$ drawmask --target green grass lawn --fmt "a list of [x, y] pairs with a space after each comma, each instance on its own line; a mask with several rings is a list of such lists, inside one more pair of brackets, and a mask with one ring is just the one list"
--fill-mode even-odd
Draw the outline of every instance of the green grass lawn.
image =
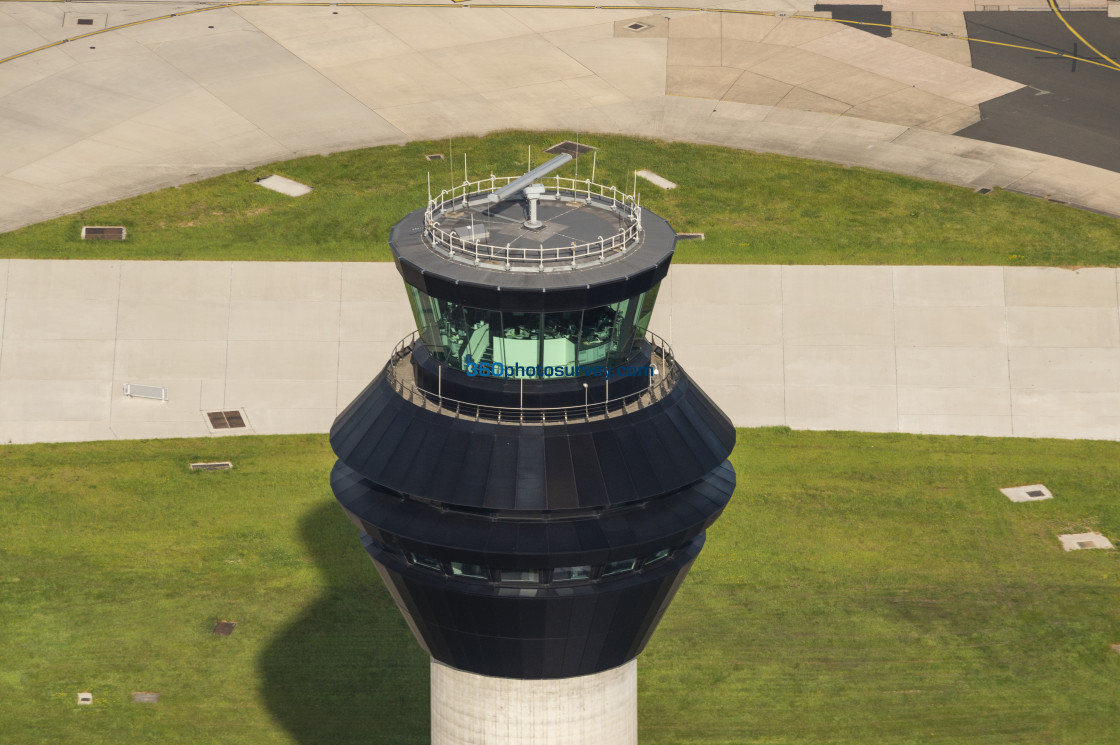
[[[639, 663], [641, 743], [659, 743], [877, 743], [1060, 744], [1110, 741], [1120, 714], [1120, 658], [1108, 646], [1120, 641], [1120, 554], [1104, 551], [1062, 552], [1054, 534], [1095, 529], [1120, 539], [1120, 443], [804, 432], [741, 429], [734, 459], [741, 486]], [[327, 485], [332, 458], [324, 436], [293, 436], [0, 447], [0, 742], [13, 744], [288, 743], [336, 745], [428, 742], [427, 660], [407, 630]], [[1013, 505], [996, 488], [1043, 481], [1057, 494], [1052, 501]], [[189, 461], [232, 459], [232, 472], [190, 473]], [[209, 633], [218, 618], [240, 622], [228, 639]], [[131, 691], [159, 691], [159, 704], [132, 704]], [[75, 693], [89, 690], [95, 705], [77, 707]]]
[[[1090, 266], [1120, 266], [1120, 220], [998, 190], [984, 196], [967, 189], [884, 173], [786, 157], [707, 146], [595, 135], [581, 139], [597, 147], [596, 181], [625, 187], [634, 169], [648, 168], [681, 185], [669, 193], [639, 180], [643, 204], [667, 218], [679, 232], [706, 232], [704, 242], [681, 242], [676, 261], [695, 263], [871, 264]], [[388, 229], [405, 214], [424, 205], [428, 173], [436, 190], [463, 181], [463, 152], [468, 153], [468, 177], [523, 173], [531, 145], [536, 165], [545, 161], [544, 148], [573, 134], [512, 132], [446, 142], [419, 142], [296, 159], [139, 196], [0, 235], [0, 257], [23, 258], [370, 261], [390, 260]], [[295, 199], [262, 189], [253, 180], [276, 172], [315, 187], [313, 194]], [[81, 225], [125, 225], [129, 231], [128, 242], [80, 241]], [[561, 175], [590, 176], [590, 155], [562, 169]], [[442, 162], [426, 161], [428, 152], [453, 156]]]

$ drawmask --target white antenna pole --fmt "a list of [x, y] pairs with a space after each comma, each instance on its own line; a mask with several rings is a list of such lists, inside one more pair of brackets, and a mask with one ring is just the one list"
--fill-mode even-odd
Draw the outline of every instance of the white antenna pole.
[[432, 199], [431, 194], [430, 173], [430, 169], [427, 174], [427, 180], [428, 198], [429, 204]]
[[596, 161], [597, 151], [593, 151], [593, 161], [591, 177], [591, 181], [595, 183], [595, 177]]
[[463, 168], [464, 180], [465, 182], [469, 181], [467, 173], [467, 155], [464, 151], [464, 170]]
[[578, 158], [580, 153], [579, 148], [579, 130], [577, 124], [576, 131], [576, 152], [574, 158], [576, 162], [575, 165], [575, 179], [578, 180]]
[[531, 162], [531, 145], [529, 145], [528, 150], [528, 171], [532, 171]]
[[[449, 156], [448, 158], [450, 170], [450, 178], [452, 191], [454, 188], [454, 181], [453, 166], [454, 162], [452, 148], [452, 140], [449, 135]], [[452, 195], [452, 201], [454, 198], [452, 193]]]

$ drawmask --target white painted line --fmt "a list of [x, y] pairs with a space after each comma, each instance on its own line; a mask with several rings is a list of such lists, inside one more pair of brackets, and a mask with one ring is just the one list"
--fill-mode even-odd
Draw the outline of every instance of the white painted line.
[[649, 181], [654, 184], [664, 189], [672, 189], [677, 188], [677, 184], [670, 181], [650, 171], [642, 169], [635, 172], [638, 176]]
[[259, 185], [271, 190], [294, 197], [302, 196], [311, 192], [312, 188], [298, 182], [276, 175], [272, 175], [255, 182]]

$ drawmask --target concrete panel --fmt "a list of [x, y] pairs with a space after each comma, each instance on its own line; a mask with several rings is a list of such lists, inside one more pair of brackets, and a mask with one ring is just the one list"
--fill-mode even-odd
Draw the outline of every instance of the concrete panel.
[[132, 382], [147, 384], [156, 379], [220, 379], [226, 376], [226, 341], [186, 340], [121, 340], [117, 342], [114, 377]]
[[1031, 417], [1068, 418], [1120, 417], [1120, 391], [1115, 390], [1094, 392], [1058, 390], [1016, 389], [1011, 392], [1012, 409], [1015, 416]]
[[188, 299], [167, 299], [146, 298], [138, 300], [120, 300], [117, 317], [117, 339], [226, 340], [230, 323], [230, 307], [227, 301], [218, 302], [196, 301]]
[[94, 421], [107, 423], [109, 419], [109, 390], [112, 383], [108, 380], [21, 380], [0, 380], [0, 421], [54, 422]]
[[394, 264], [390, 262], [365, 262], [361, 263], [341, 263], [341, 302], [391, 302], [404, 304], [407, 300], [407, 293], [402, 279]]
[[894, 349], [878, 347], [807, 347], [785, 346], [785, 382], [789, 386], [894, 386], [896, 379]]
[[339, 338], [339, 303], [335, 301], [311, 301], [274, 300], [270, 301], [233, 301], [229, 308], [229, 340], [329, 340]]
[[779, 426], [786, 424], [785, 409], [785, 388], [781, 385], [714, 385], [702, 384], [705, 392], [738, 427]]
[[1116, 440], [1120, 439], [1120, 417], [1087, 416], [1069, 417], [1045, 417], [1013, 416], [1014, 435], [1018, 437], [1046, 437], [1072, 439], [1097, 439]]
[[709, 265], [674, 265], [666, 281], [672, 280], [671, 288], [664, 284], [658, 298], [659, 304], [677, 294], [684, 300], [693, 301], [697, 298], [706, 297], [737, 305], [756, 304], [780, 304], [782, 300], [782, 267], [773, 265], [722, 265], [717, 272]]
[[116, 435], [111, 428], [108, 420], [92, 421], [5, 421], [0, 418], [0, 443], [15, 444], [31, 443], [91, 441], [116, 439]]
[[903, 307], [895, 307], [895, 321], [896, 343], [901, 347], [917, 346], [980, 347], [1005, 346], [1007, 342], [1005, 330], [1004, 309], [997, 307]]
[[986, 436], [991, 437], [1008, 437], [1013, 435], [1012, 416], [954, 415], [904, 415], [900, 414], [898, 418], [898, 431], [920, 434]]
[[1109, 348], [1120, 346], [1120, 316], [1115, 308], [1025, 307], [1010, 307], [1006, 309], [1008, 337], [1008, 344], [1012, 346]]
[[237, 262], [232, 264], [232, 299], [236, 301], [337, 301], [340, 294], [342, 271], [342, 265], [334, 263], [296, 262]]
[[895, 301], [898, 306], [973, 306], [1002, 307], [1004, 303], [1004, 267], [953, 267], [903, 266], [894, 268]]
[[385, 367], [396, 340], [375, 342], [354, 342], [344, 341], [339, 344], [338, 351], [338, 380], [357, 381], [362, 382], [362, 388]]
[[338, 386], [336, 404], [336, 412], [339, 413], [352, 402], [356, 399], [359, 394], [368, 386], [369, 380], [338, 380]]
[[1035, 267], [1009, 268], [1004, 269], [1006, 300], [1008, 306], [1117, 307], [1117, 276], [1115, 268], [1092, 268], [1073, 270], [1055, 268]]
[[[0, 259], [0, 300], [7, 298], [7, 289], [10, 259]], [[0, 324], [2, 324], [2, 318], [0, 318]]]
[[24, 297], [9, 297], [6, 302], [5, 330], [4, 335], [5, 340], [83, 340], [112, 340], [115, 336], [117, 305], [116, 300], [90, 300], [55, 298], [45, 302], [42, 298]]
[[432, 659], [431, 665], [431, 745], [474, 745], [478, 743], [520, 743], [529, 744], [562, 743], [569, 745], [637, 745], [637, 661], [632, 660], [614, 669], [591, 675], [563, 679], [522, 680], [481, 676], [454, 669]]
[[47, 381], [52, 380], [108, 380], [112, 378], [114, 351], [114, 342], [106, 340], [85, 340], [81, 341], [61, 340], [19, 340], [9, 339], [4, 342], [0, 363], [0, 379], [10, 380], [15, 379]]
[[231, 380], [228, 385], [226, 395], [227, 406], [234, 408], [244, 408], [258, 412], [276, 409], [333, 409], [336, 405], [336, 386], [334, 380]]
[[801, 346], [831, 345], [836, 346], [894, 346], [894, 319], [892, 309], [885, 306], [848, 306], [844, 307], [795, 305], [784, 309], [783, 323], [784, 327], [783, 338], [787, 344]]
[[194, 303], [204, 302], [229, 303], [232, 265], [226, 262], [156, 261], [127, 261], [121, 263], [120, 290], [119, 295], [122, 300], [185, 300]]
[[260, 380], [336, 380], [338, 342], [302, 341], [283, 342], [269, 341], [229, 341], [228, 346], [228, 358], [227, 377], [230, 382], [237, 379]]
[[247, 413], [255, 433], [272, 435], [285, 434], [319, 433], [328, 431], [336, 415], [336, 409], [333, 405], [331, 408], [319, 409], [249, 409]]
[[781, 385], [784, 377], [783, 351], [780, 346], [758, 346], [736, 345], [732, 346], [680, 344], [673, 346], [677, 359], [684, 368], [705, 390], [712, 386]]
[[672, 319], [673, 333], [677, 339], [687, 340], [695, 344], [738, 344], [757, 345], [780, 344], [782, 337], [782, 308], [778, 306], [761, 305], [741, 306], [696, 302], [674, 304]]
[[1001, 388], [944, 388], [907, 386], [903, 385], [898, 387], [898, 415], [932, 416], [937, 415], [954, 416], [1009, 417], [1012, 413], [1010, 392], [1006, 386]]
[[1120, 390], [1120, 349], [1034, 348], [1013, 348], [1009, 348], [1010, 376], [1012, 389], [1037, 388], [1064, 391], [1106, 392]]
[[1008, 382], [1008, 364], [1006, 351], [1002, 348], [905, 347], [896, 349], [899, 386], [957, 388], [1006, 389]]
[[390, 340], [395, 343], [415, 329], [415, 321], [407, 301], [399, 299], [394, 302], [345, 302], [341, 303], [340, 338], [346, 341], [381, 341]]
[[14, 259], [9, 261], [7, 292], [8, 298], [23, 299], [33, 299], [40, 302], [59, 300], [69, 301], [82, 300], [116, 300], [120, 281], [121, 263], [112, 261], [51, 261]]
[[853, 430], [877, 432], [897, 431], [896, 392], [895, 386], [817, 386], [787, 385], [785, 401], [786, 424], [795, 429], [830, 430]]
[[892, 267], [876, 266], [840, 266], [832, 267], [810, 266], [783, 266], [782, 271], [782, 284], [783, 300], [786, 305], [843, 306], [882, 305], [893, 306]]
[[123, 420], [114, 419], [112, 431], [115, 436], [120, 439], [188, 438], [203, 437], [210, 435], [209, 429], [201, 418], [197, 421], [183, 421], [177, 420], [169, 421]]

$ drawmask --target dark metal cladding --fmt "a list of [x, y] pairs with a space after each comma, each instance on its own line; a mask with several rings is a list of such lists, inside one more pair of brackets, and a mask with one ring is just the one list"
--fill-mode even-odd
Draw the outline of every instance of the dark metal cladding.
[[[338, 460], [331, 477], [332, 488], [419, 643], [438, 661], [475, 674], [523, 679], [565, 678], [602, 672], [627, 662], [642, 651], [735, 489], [735, 474], [728, 460], [736, 435], [728, 418], [674, 362], [670, 352], [636, 339], [625, 361], [632, 366], [658, 362], [658, 380], [608, 382], [590, 377], [495, 380], [469, 376], [430, 355], [421, 341], [398, 347], [386, 368], [336, 420], [329, 437]], [[624, 306], [657, 285], [668, 271], [676, 235], [662, 218], [636, 207], [626, 216], [630, 243], [605, 259], [529, 272], [524, 264], [511, 271], [455, 260], [423, 243], [424, 209], [412, 213], [394, 227], [390, 241], [404, 282], [434, 298], [485, 311], [550, 313]], [[593, 215], [574, 203], [559, 218], [573, 225]]]

